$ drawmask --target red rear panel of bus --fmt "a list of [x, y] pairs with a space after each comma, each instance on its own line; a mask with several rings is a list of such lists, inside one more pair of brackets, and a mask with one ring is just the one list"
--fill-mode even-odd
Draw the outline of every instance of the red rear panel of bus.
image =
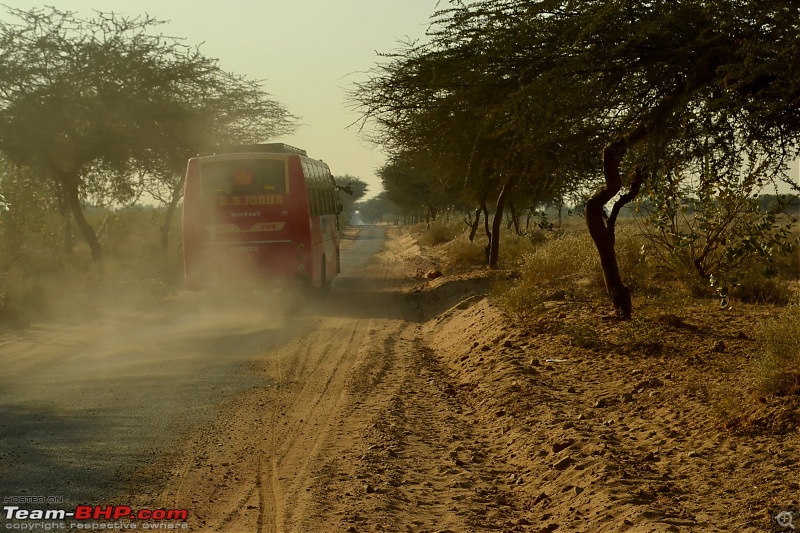
[[311, 232], [307, 193], [299, 156], [276, 154], [236, 153], [190, 159], [188, 167], [185, 188], [183, 224], [184, 232], [184, 262], [187, 288], [194, 289], [205, 287], [211, 282], [264, 281], [306, 279], [311, 276]]

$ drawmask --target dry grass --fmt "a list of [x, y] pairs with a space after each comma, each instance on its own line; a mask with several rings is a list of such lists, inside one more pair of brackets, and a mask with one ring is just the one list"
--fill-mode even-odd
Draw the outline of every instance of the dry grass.
[[[584, 230], [557, 235], [521, 257], [518, 279], [500, 281], [493, 292], [505, 310], [515, 316], [526, 316], [541, 306], [544, 301], [553, 297], [555, 292], [563, 292], [565, 298], [595, 297], [605, 289], [597, 251], [588, 233]], [[628, 227], [618, 232], [616, 245], [618, 262], [627, 284], [635, 288], [645, 285], [652, 277], [643, 254], [641, 238]]]
[[419, 243], [428, 246], [434, 246], [448, 242], [452, 240], [464, 231], [464, 223], [455, 219], [450, 221], [444, 221], [440, 220], [431, 222], [429, 226], [419, 225], [423, 228], [418, 239]]
[[763, 342], [763, 355], [755, 361], [753, 369], [755, 380], [759, 391], [763, 394], [780, 396], [800, 394], [800, 306], [789, 306], [773, 320], [769, 321], [762, 327], [761, 334]]

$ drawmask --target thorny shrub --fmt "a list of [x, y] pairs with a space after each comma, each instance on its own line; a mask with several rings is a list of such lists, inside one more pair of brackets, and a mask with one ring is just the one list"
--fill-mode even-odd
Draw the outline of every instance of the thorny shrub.
[[655, 260], [659, 266], [673, 273], [699, 295], [714, 292], [726, 306], [729, 297], [760, 303], [786, 303], [787, 293], [773, 277], [776, 271], [771, 265], [795, 249], [797, 241], [791, 234], [791, 221], [782, 216], [781, 206], [762, 213], [757, 197], [763, 186], [762, 170], [754, 163], [745, 173], [729, 170], [716, 174], [709, 172], [702, 174], [711, 177], [691, 179], [681, 173], [671, 173], [652, 184], [636, 208], [645, 215], [641, 220], [645, 236], [651, 244]]

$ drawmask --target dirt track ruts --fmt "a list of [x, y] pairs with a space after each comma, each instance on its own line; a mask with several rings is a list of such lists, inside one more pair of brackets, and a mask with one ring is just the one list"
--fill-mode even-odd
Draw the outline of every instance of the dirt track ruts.
[[[255, 386], [226, 404], [214, 423], [195, 428], [180, 444], [169, 462], [170, 472], [161, 494], [143, 504], [191, 509], [191, 529], [217, 531], [348, 531], [400, 529], [470, 531], [499, 525], [506, 498], [495, 482], [506, 473], [486, 455], [467, 415], [425, 344], [422, 331], [422, 316], [407, 293], [414, 280], [415, 255], [406, 253], [411, 240], [395, 239], [371, 263], [343, 274], [326, 300], [307, 304], [297, 311], [308, 326], [303, 333], [265, 351], [253, 360], [250, 371], [269, 384]], [[382, 228], [362, 229], [362, 240], [382, 240]], [[348, 251], [358, 253], [358, 242]], [[469, 462], [470, 472], [460, 467]]]

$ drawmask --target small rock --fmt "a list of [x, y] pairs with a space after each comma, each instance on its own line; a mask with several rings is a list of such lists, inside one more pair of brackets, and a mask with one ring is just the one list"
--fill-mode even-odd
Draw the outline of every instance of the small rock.
[[564, 470], [570, 466], [575, 463], [575, 459], [570, 456], [567, 456], [553, 464], [553, 468], [560, 471]]
[[668, 380], [672, 380], [673, 379], [673, 375], [669, 372], [664, 375], [664, 379]]
[[748, 337], [746, 333], [741, 331], [737, 333], [737, 339], [742, 340], [748, 340]]
[[504, 347], [507, 348], [511, 348], [514, 346], [511, 340], [506, 340], [503, 344]]
[[577, 391], [574, 386], [570, 386], [567, 390], [568, 393], [577, 393]]
[[502, 409], [501, 409], [497, 411], [496, 414], [497, 417], [502, 417], [506, 415], [506, 411]]
[[484, 345], [481, 347], [481, 351], [488, 351], [492, 348], [488, 345]]
[[699, 456], [699, 453], [696, 451], [691, 451], [687, 453], [687, 457], [693, 458]]
[[654, 379], [645, 380], [638, 383], [633, 387], [633, 390], [638, 391], [648, 388], [654, 388], [663, 386], [663, 382], [657, 378], [652, 378]]
[[428, 271], [425, 275], [426, 279], [432, 280], [442, 276], [443, 275], [441, 271], [437, 270], [430, 270], [432, 271]]
[[623, 403], [630, 403], [634, 401], [634, 396], [630, 393], [626, 393], [622, 395], [621, 399]]
[[552, 449], [553, 453], [558, 453], [563, 450], [571, 446], [575, 442], [574, 439], [566, 439], [566, 440], [554, 443], [553, 442]]
[[722, 341], [718, 341], [714, 343], [714, 344], [711, 351], [715, 353], [721, 353], [725, 351], [726, 350], [726, 346], [724, 342]]
[[539, 360], [535, 358], [532, 358], [529, 363], [531, 367], [532, 366], [537, 366], [535, 367], [541, 366], [541, 364]]
[[601, 398], [594, 404], [594, 408], [603, 408], [607, 407], [608, 403], [606, 399], [605, 398]]
[[375, 488], [371, 485], [370, 484], [366, 484], [364, 487], [365, 491], [367, 494], [371, 494], [375, 493]]
[[576, 486], [574, 487], [574, 491], [576, 495], [580, 495], [584, 490], [584, 488]]

